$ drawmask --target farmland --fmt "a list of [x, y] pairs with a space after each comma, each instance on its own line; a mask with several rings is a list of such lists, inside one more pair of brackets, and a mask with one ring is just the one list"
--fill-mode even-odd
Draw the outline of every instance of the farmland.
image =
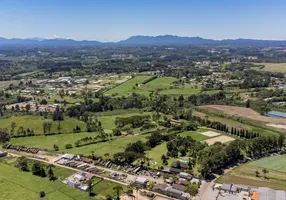
[[[11, 122], [15, 122], [16, 124], [16, 131], [19, 127], [23, 127], [24, 129], [28, 129], [34, 130], [35, 134], [42, 134], [43, 132], [43, 125], [42, 127], [43, 122], [48, 121], [52, 123], [51, 131], [49, 132], [53, 133], [57, 133], [58, 122], [47, 119], [43, 119], [45, 118], [41, 116], [27, 115], [20, 115], [18, 116], [13, 116], [6, 118], [1, 118], [0, 121], [0, 127], [9, 129], [10, 131]], [[81, 127], [82, 130], [85, 130], [85, 123], [76, 119], [72, 118], [67, 118], [67, 117], [62, 121], [61, 122], [61, 133], [69, 133], [73, 132], [73, 127], [74, 129], [77, 125]]]
[[[232, 183], [241, 184], [264, 187], [269, 187], [275, 189], [279, 189], [283, 190], [286, 186], [286, 155], [280, 155], [276, 156], [264, 158], [259, 160], [250, 162], [237, 167], [233, 170], [227, 173], [216, 181], [223, 183], [227, 182]], [[264, 168], [269, 172], [264, 175], [268, 178], [265, 178], [262, 171]], [[259, 177], [257, 177], [255, 171], [259, 171], [260, 173]]]

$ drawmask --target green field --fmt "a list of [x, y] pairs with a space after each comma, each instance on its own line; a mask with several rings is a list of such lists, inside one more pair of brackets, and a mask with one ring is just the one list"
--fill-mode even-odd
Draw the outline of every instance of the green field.
[[200, 129], [196, 131], [186, 131], [179, 134], [180, 136], [185, 137], [189, 136], [198, 141], [202, 141], [210, 138], [206, 136], [199, 133], [205, 132], [210, 130], [206, 129], [200, 128], [202, 129]]
[[131, 79], [127, 81], [122, 84], [119, 85], [112, 89], [107, 91], [105, 94], [110, 95], [112, 95], [127, 96], [131, 94], [137, 90], [132, 88], [137, 84], [135, 83], [140, 84], [145, 80], [151, 77], [152, 76], [136, 76], [136, 77]]
[[1, 90], [7, 88], [10, 84], [17, 85], [18, 85], [19, 81], [0, 81], [0, 88]]
[[[242, 184], [254, 186], [265, 187], [269, 187], [275, 189], [285, 190], [286, 186], [286, 155], [277, 155], [279, 156], [268, 157], [260, 159], [259, 160], [250, 162], [246, 164], [242, 164], [218, 179], [217, 182], [223, 183], [225, 182], [229, 183]], [[265, 179], [262, 170], [265, 168], [268, 172], [266, 175], [267, 179]], [[260, 177], [256, 177], [255, 171], [260, 171]]]
[[134, 136], [136, 135], [124, 136], [120, 136], [113, 139], [113, 140], [102, 143], [94, 144], [89, 145], [80, 147], [79, 148], [75, 148], [64, 150], [66, 152], [76, 154], [91, 155], [92, 150], [96, 156], [100, 156], [105, 157], [103, 156], [107, 153], [109, 153], [110, 156], [113, 156], [115, 153], [122, 152], [124, 151], [126, 146], [130, 143], [140, 141], [138, 140], [146, 141], [146, 136], [147, 138], [148, 134], [144, 135], [140, 135]]
[[93, 187], [93, 191], [97, 195], [94, 197], [89, 197], [87, 192], [83, 192], [66, 185], [59, 181], [75, 172], [70, 170], [58, 167], [54, 168], [54, 173], [60, 180], [53, 181], [49, 181], [48, 178], [44, 178], [33, 176], [31, 172], [21, 172], [13, 166], [14, 163], [9, 164], [5, 164], [4, 160], [0, 158], [0, 199], [11, 200], [31, 200], [38, 199], [40, 191], [45, 191], [47, 199], [52, 200], [85, 200], [105, 198], [107, 194], [114, 196], [113, 187], [119, 184], [103, 180]]
[[[38, 116], [28, 115], [23, 116], [19, 115], [21, 116], [12, 116], [8, 118], [1, 118], [0, 121], [0, 127], [3, 128], [7, 128], [10, 132], [11, 126], [11, 122], [15, 121], [16, 125], [16, 132], [15, 130], [16, 133], [18, 129], [21, 125], [25, 130], [28, 128], [34, 130], [35, 134], [43, 134], [43, 122], [48, 121], [52, 122], [51, 134], [52, 133], [57, 133], [58, 122], [46, 119], [45, 120], [42, 116]], [[85, 123], [74, 118], [71, 118], [65, 117], [63, 121], [61, 121], [61, 133], [71, 133], [76, 126], [76, 125], [80, 126], [82, 130], [86, 130], [86, 126]]]
[[89, 133], [85, 132], [83, 133], [79, 133], [63, 134], [47, 136], [36, 136], [28, 137], [16, 138], [12, 138], [10, 142], [12, 144], [18, 145], [22, 145], [28, 147], [36, 147], [40, 148], [53, 150], [53, 145], [55, 144], [59, 146], [60, 150], [60, 151], [64, 151], [64, 149], [65, 145], [69, 143], [73, 145], [74, 147], [74, 143], [78, 140], [87, 137], [94, 137], [98, 136], [98, 133]]
[[253, 67], [253, 69], [261, 71], [265, 71], [276, 72], [286, 73], [286, 63], [259, 63], [259, 65], [265, 65], [265, 67], [261, 69], [258, 68], [260, 67]]
[[145, 80], [151, 77], [152, 76], [136, 76], [136, 77], [110, 90], [106, 92], [106, 94], [111, 95], [111, 94], [123, 96], [123, 95], [127, 96], [133, 93], [136, 93], [144, 95], [148, 95], [151, 93], [149, 92], [154, 92], [160, 89], [159, 93], [161, 94], [172, 95], [189, 95], [196, 94], [200, 92], [201, 88], [200, 86], [191, 85], [187, 84], [184, 86], [175, 86], [174, 87], [173, 82], [177, 80], [176, 78], [172, 77], [159, 77], [151, 81], [146, 84], [148, 86], [139, 86], [134, 88], [137, 82], [138, 84], [142, 83]]

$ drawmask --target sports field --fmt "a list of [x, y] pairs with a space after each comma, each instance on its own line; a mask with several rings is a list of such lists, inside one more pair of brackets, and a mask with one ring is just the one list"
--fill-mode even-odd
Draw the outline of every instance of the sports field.
[[96, 196], [92, 198], [88, 196], [88, 193], [80, 191], [64, 184], [60, 181], [75, 172], [67, 169], [57, 167], [53, 169], [54, 173], [60, 179], [55, 181], [49, 181], [48, 178], [44, 178], [33, 176], [31, 172], [22, 172], [13, 166], [15, 163], [6, 164], [2, 157], [0, 160], [0, 199], [11, 200], [19, 199], [24, 200], [30, 200], [39, 199], [39, 193], [43, 190], [46, 194], [46, 198], [50, 200], [85, 200], [105, 198], [107, 194], [114, 196], [113, 187], [119, 184], [103, 180], [93, 187], [93, 192], [95, 192]]
[[[15, 122], [16, 124], [15, 132], [17, 132], [18, 128], [22, 126], [25, 130], [28, 128], [34, 130], [35, 135], [36, 134], [43, 134], [43, 122], [48, 121], [52, 123], [51, 131], [49, 132], [53, 133], [57, 133], [58, 122], [50, 120], [44, 119], [44, 117], [40, 116], [27, 115], [23, 116], [19, 115], [20, 116], [12, 116], [8, 118], [4, 118], [0, 119], [0, 127], [3, 128], [7, 128], [10, 132], [11, 126], [11, 122]], [[71, 118], [65, 117], [63, 121], [61, 121], [61, 133], [69, 133], [73, 132], [73, 127], [74, 129], [77, 125], [81, 127], [82, 131], [86, 129], [86, 127], [85, 123], [74, 118]]]
[[[217, 182], [224, 183], [231, 183], [248, 185], [253, 186], [265, 187], [269, 187], [275, 189], [285, 190], [286, 186], [286, 155], [280, 155], [276, 156], [270, 157], [259, 159], [259, 160], [240, 165], [234, 169], [218, 179]], [[265, 179], [263, 171], [264, 168], [269, 172], [265, 174], [267, 178]], [[260, 175], [257, 178], [255, 171], [259, 171]]]

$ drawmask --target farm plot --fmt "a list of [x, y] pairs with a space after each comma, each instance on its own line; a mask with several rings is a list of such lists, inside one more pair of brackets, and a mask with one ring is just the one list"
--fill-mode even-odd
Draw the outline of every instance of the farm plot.
[[231, 137], [223, 135], [224, 136], [220, 136], [212, 138], [205, 140], [204, 140], [208, 145], [212, 145], [217, 142], [226, 143], [232, 141], [236, 140], [235, 139]]
[[[218, 179], [217, 182], [222, 183], [228, 183], [241, 184], [259, 187], [268, 187], [279, 190], [285, 190], [286, 186], [286, 155], [277, 155], [279, 156], [268, 157], [264, 158], [244, 164], [242, 164]], [[267, 171], [264, 175], [263, 171], [264, 167]], [[258, 177], [256, 174], [258, 171]]]

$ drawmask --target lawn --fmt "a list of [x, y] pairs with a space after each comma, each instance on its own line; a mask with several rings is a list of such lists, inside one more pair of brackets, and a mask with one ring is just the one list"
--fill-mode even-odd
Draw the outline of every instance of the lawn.
[[117, 86], [112, 89], [107, 91], [105, 94], [110, 95], [128, 96], [129, 95], [136, 91], [136, 88], [134, 91], [133, 87], [137, 84], [135, 83], [140, 84], [145, 80], [151, 77], [152, 76], [137, 76], [125, 82], [124, 83]]
[[[275, 189], [285, 190], [286, 186], [286, 155], [278, 155], [280, 156], [262, 158], [256, 161], [250, 162], [239, 166], [234, 169], [218, 179], [217, 182], [224, 183], [224, 182], [229, 183], [242, 184], [254, 186], [265, 187], [269, 187]], [[267, 179], [265, 179], [262, 170], [265, 168], [268, 172], [266, 175]], [[256, 177], [255, 171], [260, 171], [260, 176]]]
[[[39, 198], [40, 191], [45, 191], [47, 199], [52, 200], [84, 200], [97, 199], [100, 197], [104, 198], [108, 194], [114, 196], [113, 187], [119, 184], [103, 180], [94, 186], [93, 191], [98, 195], [92, 198], [88, 196], [88, 193], [80, 191], [64, 184], [59, 180], [53, 181], [49, 181], [48, 178], [44, 178], [33, 176], [31, 172], [22, 172], [17, 169], [11, 165], [5, 164], [2, 162], [0, 162], [0, 199], [11, 200], [31, 200]], [[56, 176], [65, 174], [67, 176], [74, 172], [70, 170], [56, 167], [54, 170]]]
[[99, 134], [97, 133], [89, 133], [85, 132], [83, 133], [79, 133], [63, 134], [47, 136], [36, 136], [28, 137], [16, 138], [12, 138], [10, 142], [12, 144], [18, 145], [22, 145], [28, 147], [35, 147], [53, 150], [53, 145], [55, 144], [59, 146], [60, 150], [60, 151], [64, 151], [64, 149], [65, 145], [69, 143], [73, 145], [74, 145], [75, 141], [87, 137], [95, 137]]
[[[16, 125], [16, 132], [15, 130], [16, 133], [18, 129], [21, 125], [25, 130], [28, 128], [34, 130], [35, 134], [43, 134], [43, 122], [48, 121], [52, 122], [51, 134], [52, 133], [57, 133], [58, 122], [47, 119], [45, 119], [41, 116], [27, 115], [22, 116], [21, 115], [17, 116], [12, 116], [8, 118], [1, 118], [0, 121], [0, 127], [2, 128], [6, 128], [10, 131], [11, 122], [15, 121]], [[65, 117], [63, 121], [61, 121], [61, 133], [72, 133], [74, 128], [78, 125], [80, 126], [83, 131], [86, 127], [85, 123], [74, 118], [71, 118]]]
[[76, 148], [68, 149], [63, 151], [70, 153], [87, 155], [91, 155], [92, 150], [93, 151], [95, 155], [104, 157], [104, 156], [107, 152], [111, 156], [119, 152], [123, 152], [124, 151], [126, 146], [130, 143], [136, 142], [140, 140], [145, 141], [148, 134], [144, 135], [140, 135], [134, 136], [136, 135], [124, 136], [120, 136], [113, 139], [113, 140], [102, 143], [93, 144]]

